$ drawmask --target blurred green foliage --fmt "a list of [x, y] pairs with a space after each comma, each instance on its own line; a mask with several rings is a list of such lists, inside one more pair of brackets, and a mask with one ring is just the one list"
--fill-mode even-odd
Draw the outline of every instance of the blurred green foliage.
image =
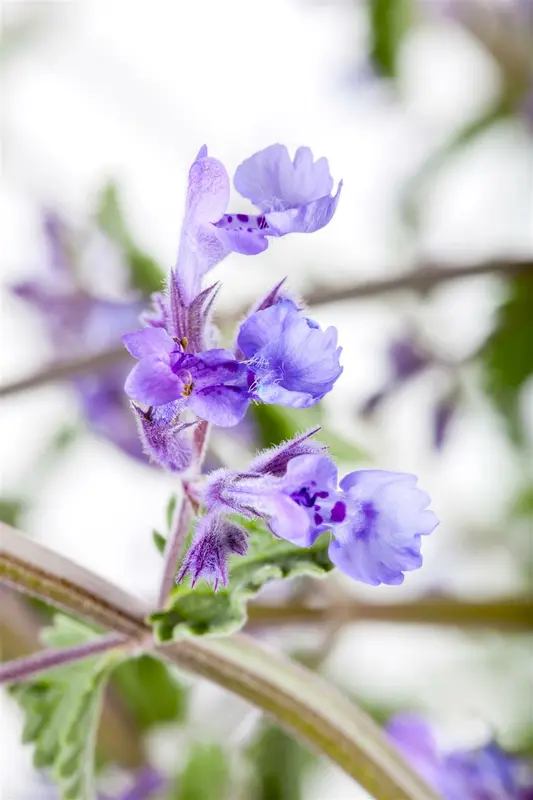
[[509, 431], [514, 440], [522, 443], [524, 433], [520, 410], [520, 397], [522, 389], [533, 374], [533, 276], [520, 276], [508, 282], [507, 298], [500, 308], [494, 331], [487, 341], [481, 353], [482, 362], [485, 370], [487, 391], [507, 420]]
[[312, 762], [313, 756], [295, 739], [282, 729], [267, 720], [261, 727], [247, 753], [253, 768], [253, 792], [251, 796], [256, 800], [303, 800], [302, 789], [302, 780], [305, 768]]
[[410, 30], [413, 17], [413, 4], [416, 0], [368, 0], [368, 9], [370, 25], [370, 49], [369, 56], [374, 67], [380, 76], [387, 78], [395, 78], [397, 73], [399, 53], [405, 37]]
[[197, 743], [192, 746], [185, 766], [177, 778], [173, 789], [165, 800], [233, 800], [234, 795], [230, 793], [230, 766], [227, 754], [220, 745], [213, 743]]
[[122, 698], [140, 730], [144, 731], [158, 725], [170, 722], [181, 722], [186, 718], [188, 707], [188, 693], [186, 687], [180, 683], [165, 663], [150, 655], [145, 654], [122, 662], [114, 670], [111, 682]]
[[116, 184], [110, 183], [104, 187], [97, 201], [96, 221], [109, 238], [123, 249], [129, 269], [131, 285], [146, 294], [161, 290], [165, 278], [165, 274], [153, 258], [137, 245], [126, 223]]

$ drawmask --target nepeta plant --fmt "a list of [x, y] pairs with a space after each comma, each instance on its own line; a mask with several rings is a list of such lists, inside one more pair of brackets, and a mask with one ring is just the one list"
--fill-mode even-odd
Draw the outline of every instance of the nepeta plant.
[[[211, 313], [218, 285], [202, 289], [202, 279], [209, 270], [232, 250], [252, 256], [267, 248], [269, 236], [277, 237], [293, 232], [312, 232], [330, 222], [338, 201], [341, 183], [334, 198], [331, 194], [333, 183], [325, 158], [314, 162], [309, 148], [299, 148], [292, 163], [285, 147], [274, 144], [240, 164], [234, 177], [236, 188], [262, 211], [259, 216], [225, 213], [229, 195], [229, 178], [223, 165], [202, 148], [191, 168], [184, 221], [177, 263], [169, 276], [167, 293], [154, 296], [152, 312], [144, 315], [145, 328], [122, 336], [127, 349], [138, 361], [125, 383], [127, 395], [149, 407], [134, 406], [146, 450], [163, 466], [188, 475], [187, 490], [206, 513], [197, 525], [195, 537], [176, 579], [180, 581], [189, 574], [194, 584], [201, 576], [212, 582], [215, 589], [228, 583], [228, 556], [246, 554], [248, 534], [223, 516], [234, 512], [248, 519], [260, 518], [274, 535], [302, 547], [311, 547], [322, 533], [332, 536], [328, 550], [331, 561], [348, 576], [373, 585], [402, 583], [405, 571], [421, 567], [421, 536], [431, 533], [439, 522], [428, 508], [429, 497], [417, 487], [414, 475], [367, 469], [349, 473], [338, 483], [337, 468], [321, 447], [310, 439], [315, 430], [259, 456], [243, 472], [215, 471], [202, 481], [189, 479], [200, 466], [203, 450], [193, 445], [200, 422], [228, 427], [238, 424], [252, 401], [302, 408], [317, 404], [333, 387], [342, 372], [336, 328], [322, 329], [288, 293], [282, 281], [257, 303], [238, 328], [233, 351], [219, 348]], [[208, 428], [204, 425], [200, 437], [205, 440]]]

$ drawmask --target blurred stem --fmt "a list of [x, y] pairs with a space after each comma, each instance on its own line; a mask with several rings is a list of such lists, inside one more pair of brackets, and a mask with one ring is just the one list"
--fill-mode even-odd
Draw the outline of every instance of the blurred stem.
[[[272, 714], [286, 727], [342, 768], [377, 800], [436, 800], [435, 796], [418, 776], [408, 767], [377, 726], [339, 691], [319, 677], [269, 650], [265, 650], [247, 636], [235, 635], [218, 639], [184, 639], [154, 649], [165, 659], [217, 683]], [[50, 551], [4, 524], [1, 529], [2, 557], [0, 564], [0, 577], [17, 587], [61, 605], [67, 610], [131, 637], [148, 641], [150, 630], [145, 620], [147, 610], [140, 601], [87, 571]]]
[[334, 621], [344, 624], [362, 622], [398, 623], [452, 627], [483, 628], [498, 629], [504, 632], [531, 631], [533, 627], [533, 599], [511, 597], [493, 601], [468, 602], [442, 598], [425, 598], [406, 603], [390, 604], [371, 604], [345, 600], [323, 608], [295, 604], [283, 606], [264, 605], [251, 603], [248, 608], [248, 623], [250, 627], [274, 626], [319, 625]]
[[[385, 278], [336, 287], [326, 286], [317, 286], [308, 290], [305, 298], [308, 305], [313, 306], [376, 297], [392, 292], [407, 290], [423, 293], [440, 284], [460, 279], [498, 273], [509, 277], [524, 274], [533, 274], [533, 260], [525, 259], [501, 258], [475, 264], [468, 264], [459, 267], [427, 264], [409, 272]], [[0, 397], [5, 397], [55, 382], [65, 380], [79, 373], [97, 370], [125, 361], [130, 357], [125, 348], [119, 347], [94, 355], [77, 358], [48, 366], [28, 376], [4, 385], [0, 387]], [[247, 314], [249, 308], [243, 308], [223, 318], [223, 323], [234, 323]]]

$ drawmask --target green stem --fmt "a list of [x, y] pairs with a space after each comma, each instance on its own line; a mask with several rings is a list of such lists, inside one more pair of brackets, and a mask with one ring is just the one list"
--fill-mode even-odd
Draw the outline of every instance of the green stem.
[[[276, 717], [278, 721], [342, 768], [378, 800], [438, 800], [392, 748], [379, 728], [347, 698], [321, 678], [260, 645], [243, 635], [216, 639], [184, 639], [156, 649], [161, 656], [228, 689]], [[3, 524], [1, 531], [0, 579], [99, 624], [131, 637], [143, 637], [150, 631], [144, 620], [147, 610], [141, 602]]]

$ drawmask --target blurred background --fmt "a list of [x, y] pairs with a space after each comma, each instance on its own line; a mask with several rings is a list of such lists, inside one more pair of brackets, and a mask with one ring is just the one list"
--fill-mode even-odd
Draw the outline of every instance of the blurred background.
[[[273, 142], [310, 146], [316, 156], [327, 156], [334, 180], [345, 180], [338, 211], [328, 227], [312, 235], [287, 237], [252, 259], [234, 253], [215, 270], [223, 285], [217, 312], [224, 336], [245, 308], [283, 277], [308, 301], [319, 324], [338, 327], [345, 371], [321, 407], [298, 412], [278, 407], [254, 407], [236, 432], [215, 435], [208, 463], [244, 464], [252, 452], [320, 421], [342, 473], [368, 465], [417, 473], [442, 523], [424, 545], [425, 564], [399, 587], [367, 587], [333, 575], [325, 581], [268, 586], [257, 602], [290, 607], [306, 601], [353, 606], [351, 622], [327, 614], [319, 625], [252, 624], [248, 631], [321, 671], [382, 722], [398, 709], [419, 710], [435, 722], [444, 742], [469, 745], [494, 736], [509, 749], [527, 752], [533, 742], [532, 639], [521, 629], [533, 566], [533, 380], [533, 4], [528, 0], [272, 0], [267, 6], [243, 2], [18, 2], [6, 0], [2, 6], [3, 130], [1, 365], [2, 519], [151, 602], [155, 597], [162, 564], [150, 531], [161, 528], [175, 479], [144, 461], [121, 389], [129, 364], [120, 347], [120, 333], [135, 328], [138, 311], [175, 260], [189, 166], [204, 141], [232, 174], [241, 160]], [[118, 671], [108, 696], [99, 742], [101, 789], [112, 797], [148, 764], [170, 781], [157, 796], [180, 799], [347, 800], [364, 796], [339, 771], [308, 753], [253, 709], [225, 692], [144, 657]], [[31, 765], [31, 750], [19, 744], [23, 719], [13, 701], [1, 696], [2, 800], [55, 797]], [[0, 621], [5, 659], [35, 650], [44, 612], [2, 589]], [[480, 603], [482, 624], [471, 624]]]

